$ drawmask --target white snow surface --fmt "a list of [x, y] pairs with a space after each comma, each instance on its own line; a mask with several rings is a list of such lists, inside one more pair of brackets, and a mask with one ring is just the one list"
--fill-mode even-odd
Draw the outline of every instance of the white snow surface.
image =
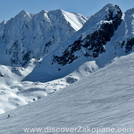
[[[0, 115], [0, 133], [4, 134], [24, 134], [23, 128], [42, 128], [42, 134], [43, 132], [43, 128], [50, 126], [55, 127], [75, 127], [79, 126], [95, 128], [105, 128], [109, 127], [114, 128], [133, 128], [134, 120], [134, 113], [133, 111], [134, 107], [133, 102], [134, 104], [134, 82], [133, 84], [134, 76], [134, 52], [132, 54], [118, 58], [115, 58], [112, 63], [101, 69], [84, 78], [78, 82], [67, 88], [40, 100], [12, 111]], [[129, 134], [126, 132], [122, 132], [122, 134]], [[7, 119], [9, 113], [11, 117]], [[118, 134], [115, 131], [114, 134]], [[38, 133], [35, 131], [36, 134]]]
[[35, 64], [31, 63], [28, 68], [24, 68], [20, 67], [16, 68], [11, 68], [13, 67], [1, 65], [0, 68], [0, 114], [11, 110], [23, 105], [30, 103], [48, 95], [49, 95], [66, 87], [89, 75], [94, 72], [98, 69], [98, 67], [95, 62], [96, 61], [90, 61], [85, 63], [73, 72], [70, 74], [62, 78], [51, 81], [44, 83], [36, 81], [37, 82], [23, 81], [21, 80], [30, 73], [34, 67], [34, 65]]

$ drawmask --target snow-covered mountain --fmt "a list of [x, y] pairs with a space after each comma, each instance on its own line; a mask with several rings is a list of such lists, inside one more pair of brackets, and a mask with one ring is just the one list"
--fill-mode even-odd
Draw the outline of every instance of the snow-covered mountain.
[[[58, 92], [57, 93], [28, 105], [6, 113], [1, 115], [0, 116], [0, 131], [2, 134], [6, 133], [7, 134], [14, 134], [35, 133], [59, 133], [57, 132], [52, 132], [51, 128], [63, 128], [62, 131], [64, 134], [65, 128], [69, 128], [69, 133], [78, 133], [82, 134], [95, 133], [95, 130], [100, 128], [102, 133], [100, 134], [115, 134], [119, 133], [126, 134], [133, 132], [134, 116], [134, 85], [133, 81], [134, 77], [134, 52], [132, 54], [118, 58], [114, 59], [113, 63], [93, 73], [89, 76], [67, 88]], [[89, 129], [83, 129], [89, 127], [94, 129], [89, 133]], [[70, 131], [71, 128], [77, 128], [75, 132]], [[78, 131], [80, 126], [84, 128], [80, 131]], [[112, 131], [108, 131], [107, 127], [112, 129]], [[8, 120], [8, 113], [11, 116]]]
[[7, 21], [3, 21], [0, 25], [0, 45], [1, 51], [0, 64], [18, 66], [26, 66], [33, 57], [34, 59], [38, 60], [49, 53], [50, 53], [59, 47], [60, 42], [61, 42], [71, 36], [82, 27], [85, 22], [86, 22], [87, 18], [79, 14], [74, 13], [70, 13], [62, 10], [55, 10], [53, 11], [48, 11], [50, 12], [42, 11], [37, 14], [30, 14], [24, 11], [22, 11], [17, 15], [13, 18]]
[[88, 19], [80, 14], [71, 13], [61, 10], [46, 11], [42, 11], [37, 14], [30, 14], [24, 11], [21, 12], [13, 18], [7, 21], [3, 21], [0, 25], [0, 113], [2, 113], [23, 105], [27, 104], [34, 101], [51, 94], [70, 85], [91, 74], [103, 67], [112, 62], [114, 58], [127, 55], [133, 52], [134, 38], [134, 9], [131, 9], [123, 13], [120, 8], [116, 5], [108, 4], [95, 14]]
[[40, 81], [44, 81], [44, 82], [63, 77], [67, 75], [73, 71], [79, 66], [83, 64], [86, 61], [90, 61], [95, 60], [97, 64], [99, 67], [103, 67], [107, 64], [111, 62], [114, 57], [118, 56], [125, 55], [131, 52], [133, 52], [133, 43], [134, 45], [133, 39], [134, 35], [133, 34], [134, 20], [133, 15], [134, 17], [134, 10], [132, 9], [124, 13], [121, 10], [117, 5], [109, 4], [102, 9], [94, 15], [90, 17], [88, 21], [84, 24], [82, 28], [68, 39], [68, 40], [61, 43], [60, 48], [58, 48], [52, 53], [42, 60], [25, 80], [35, 81], [39, 80]]
[[71, 13], [61, 10], [54, 10], [49, 12], [43, 11], [37, 14], [30, 14], [25, 11], [21, 11], [19, 14], [7, 21], [3, 21], [0, 25], [0, 113], [6, 112], [19, 106], [32, 102], [56, 91], [69, 85], [63, 77], [63, 82], [61, 80], [48, 83], [30, 82], [21, 82], [33, 69], [39, 61], [46, 57], [49, 53], [53, 52], [57, 48], [58, 48], [61, 42], [66, 39], [73, 35], [74, 33], [80, 29], [87, 20], [87, 18], [79, 14], [75, 13]]

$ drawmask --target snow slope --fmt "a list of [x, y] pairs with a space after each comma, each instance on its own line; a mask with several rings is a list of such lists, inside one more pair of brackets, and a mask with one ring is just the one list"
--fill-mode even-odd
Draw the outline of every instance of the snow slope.
[[[48, 126], [57, 127], [76, 127], [80, 126], [94, 128], [104, 128], [108, 127], [115, 128], [121, 127], [122, 128], [133, 128], [134, 120], [134, 113], [133, 111], [134, 107], [133, 102], [134, 104], [134, 85], [133, 81], [134, 77], [134, 52], [132, 54], [118, 58], [115, 58], [112, 63], [105, 67], [99, 70], [69, 87], [54, 94], [48, 97], [35, 102], [4, 114], [0, 115], [0, 133], [13, 134], [24, 134], [23, 128], [42, 128], [42, 133], [44, 128]], [[8, 119], [6, 118], [9, 113], [12, 116]], [[120, 132], [123, 134], [127, 134], [127, 132]], [[113, 133], [116, 134], [116, 132]]]
[[62, 78], [44, 83], [38, 82], [39, 81], [34, 82], [26, 81], [20, 81], [31, 72], [33, 68], [34, 68], [32, 63], [30, 64], [32, 65], [27, 68], [21, 68], [23, 67], [18, 68], [14, 68], [2, 65], [1, 67], [0, 65], [0, 114], [11, 110], [21, 106], [35, 101], [62, 89], [72, 84], [96, 71], [98, 68], [98, 67], [95, 62], [96, 61], [90, 61], [92, 62], [87, 62], [85, 63], [76, 70], [70, 74]]

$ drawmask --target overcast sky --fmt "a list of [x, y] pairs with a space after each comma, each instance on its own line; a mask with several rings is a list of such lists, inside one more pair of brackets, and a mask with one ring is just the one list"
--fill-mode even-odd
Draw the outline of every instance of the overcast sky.
[[17, 14], [22, 10], [25, 10], [31, 13], [36, 13], [41, 11], [42, 10], [46, 10], [48, 11], [54, 9], [62, 9], [71, 12], [77, 12], [82, 14], [86, 16], [88, 16], [92, 15], [98, 11], [105, 5], [109, 3], [111, 3], [119, 5], [122, 10], [125, 11], [130, 8], [133, 8], [134, 6], [134, 0], [0, 0], [0, 22], [4, 20], [5, 19], [9, 19]]

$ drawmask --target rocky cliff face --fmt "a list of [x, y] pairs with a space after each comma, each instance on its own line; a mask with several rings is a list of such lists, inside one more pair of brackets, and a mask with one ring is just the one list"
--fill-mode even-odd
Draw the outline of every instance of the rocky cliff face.
[[[110, 41], [111, 37], [113, 36], [115, 31], [118, 27], [120, 24], [122, 20], [122, 12], [118, 6], [108, 5], [101, 10], [101, 11], [96, 14], [96, 16], [100, 16], [101, 14], [103, 15], [103, 20], [99, 20], [96, 24], [93, 25], [98, 25], [99, 22], [99, 28], [98, 28], [91, 33], [87, 34], [86, 37], [82, 38], [82, 33], [79, 39], [74, 41], [71, 45], [68, 46], [62, 54], [62, 56], [54, 56], [54, 61], [64, 66], [64, 65], [72, 63], [75, 60], [79, 58], [79, 57], [77, 54], [75, 55], [76, 52], [82, 50], [84, 56], [89, 56], [95, 58], [99, 56], [99, 54], [105, 52], [105, 46], [108, 41]], [[85, 29], [90, 29], [90, 27], [87, 27], [88, 22], [89, 24], [93, 21], [94, 17], [92, 16], [84, 26], [86, 26], [86, 28], [82, 28]], [[103, 14], [102, 14], [102, 10], [104, 13], [105, 11], [108, 13]]]
[[128, 53], [132, 52], [134, 44], [134, 8], [131, 9], [125, 12], [124, 17], [124, 19], [122, 25], [121, 24], [120, 28], [118, 32], [121, 32], [119, 33], [123, 32], [122, 38], [121, 36], [118, 40], [120, 43], [120, 45], [123, 49], [124, 47], [125, 52]]

